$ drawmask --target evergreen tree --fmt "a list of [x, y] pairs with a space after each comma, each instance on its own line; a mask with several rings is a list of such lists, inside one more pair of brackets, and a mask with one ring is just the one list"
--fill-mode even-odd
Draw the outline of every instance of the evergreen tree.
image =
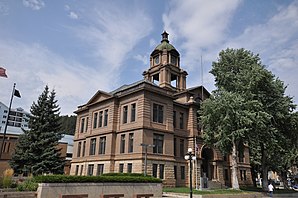
[[10, 165], [13, 170], [14, 168], [14, 172], [20, 174], [22, 173], [26, 175], [30, 172], [30, 168], [32, 165], [33, 164], [29, 164], [29, 155], [28, 150], [29, 152], [30, 143], [28, 138], [25, 133], [19, 136], [17, 146], [11, 160], [10, 161]]
[[[34, 175], [45, 173], [50, 173], [59, 174], [63, 173], [64, 164], [64, 160], [60, 157], [60, 150], [57, 148], [58, 142], [61, 139], [62, 135], [60, 131], [59, 114], [60, 109], [55, 98], [56, 94], [54, 90], [50, 93], [47, 85], [43, 92], [39, 97], [37, 103], [33, 102], [30, 110], [31, 114], [29, 122], [29, 126], [30, 130], [24, 130], [24, 134], [21, 136], [21, 140], [17, 145], [15, 153], [12, 157], [10, 164], [18, 173], [24, 169], [28, 170]], [[26, 155], [21, 156], [22, 153], [25, 153]]]

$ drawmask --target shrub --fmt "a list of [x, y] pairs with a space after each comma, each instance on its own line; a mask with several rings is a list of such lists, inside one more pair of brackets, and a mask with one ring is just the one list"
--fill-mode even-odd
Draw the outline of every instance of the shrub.
[[36, 191], [38, 187], [38, 183], [35, 181], [33, 180], [35, 179], [29, 179], [27, 180], [26, 180], [23, 182], [19, 184], [18, 183], [17, 190], [20, 191]]
[[13, 169], [6, 169], [3, 173], [2, 185], [4, 188], [8, 188], [12, 187], [13, 183], [12, 177], [14, 173]]
[[[102, 174], [102, 176], [130, 176], [141, 177], [145, 177], [144, 175], [145, 174], [137, 173], [104, 173], [106, 174]], [[152, 176], [148, 176], [148, 174], [146, 177], [151, 177]]]
[[144, 176], [140, 174], [123, 174], [115, 173], [113, 174], [107, 174], [99, 176], [79, 176], [59, 175], [42, 175], [34, 177], [34, 181], [38, 183], [85, 183], [89, 182], [96, 183], [105, 183], [103, 182], [114, 183], [118, 182], [121, 183], [129, 183], [127, 182], [136, 183], [159, 183], [163, 182], [160, 179], [149, 176]]

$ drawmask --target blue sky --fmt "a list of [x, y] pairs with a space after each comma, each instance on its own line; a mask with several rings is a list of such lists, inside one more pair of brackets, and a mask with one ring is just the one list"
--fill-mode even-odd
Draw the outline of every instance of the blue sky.
[[[17, 83], [17, 89], [21, 92], [22, 98], [14, 98], [13, 107], [22, 107], [29, 112], [32, 101], [36, 101], [46, 85], [56, 90], [58, 102], [61, 108], [61, 115], [71, 114], [76, 110], [77, 106], [85, 103], [95, 94], [98, 89], [109, 92], [125, 84], [129, 84], [142, 79], [142, 72], [149, 68], [149, 55], [160, 42], [162, 33], [165, 29], [169, 34], [169, 40], [181, 54], [181, 67], [188, 72], [187, 87], [191, 87], [203, 84], [210, 92], [215, 89], [213, 76], [209, 72], [211, 68], [212, 61], [216, 61], [220, 51], [227, 48], [245, 48], [260, 56], [263, 64], [288, 86], [286, 93], [293, 97], [296, 103], [298, 95], [298, 19], [298, 1], [284, 0], [182, 0], [170, 0], [166, 1], [156, 0], [21, 0], [0, 0], [0, 66], [5, 67], [8, 78], [0, 78], [0, 100], [8, 105], [10, 98], [13, 82]], [[203, 68], [201, 70], [201, 56]]]

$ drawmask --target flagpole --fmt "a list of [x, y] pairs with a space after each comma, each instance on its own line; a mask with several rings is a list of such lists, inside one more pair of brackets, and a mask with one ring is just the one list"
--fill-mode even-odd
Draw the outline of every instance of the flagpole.
[[2, 143], [0, 153], [0, 161], [2, 156], [4, 145], [6, 134], [8, 122], [10, 112], [13, 99], [13, 95], [14, 97], [16, 83], [14, 83], [12, 93], [10, 102], [9, 106], [7, 119], [6, 121], [4, 130], [3, 135]]
[[198, 170], [196, 169], [198, 169], [198, 165], [197, 160], [198, 162], [197, 158], [198, 160], [197, 153], [197, 148], [198, 150], [197, 145], [197, 137], [195, 134], [195, 154], [196, 158], [195, 163], [195, 169], [196, 183], [196, 190], [198, 190], [198, 172], [197, 174]]

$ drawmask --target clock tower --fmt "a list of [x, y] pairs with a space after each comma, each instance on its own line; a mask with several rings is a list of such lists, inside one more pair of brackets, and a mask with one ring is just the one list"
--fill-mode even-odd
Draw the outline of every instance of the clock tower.
[[153, 51], [150, 56], [150, 67], [148, 70], [143, 72], [144, 78], [149, 81], [155, 83], [161, 87], [177, 92], [186, 90], [186, 80], [187, 72], [180, 68], [180, 55], [173, 45], [170, 44], [168, 38], [168, 34], [165, 30], [162, 34], [162, 39], [160, 44]]

